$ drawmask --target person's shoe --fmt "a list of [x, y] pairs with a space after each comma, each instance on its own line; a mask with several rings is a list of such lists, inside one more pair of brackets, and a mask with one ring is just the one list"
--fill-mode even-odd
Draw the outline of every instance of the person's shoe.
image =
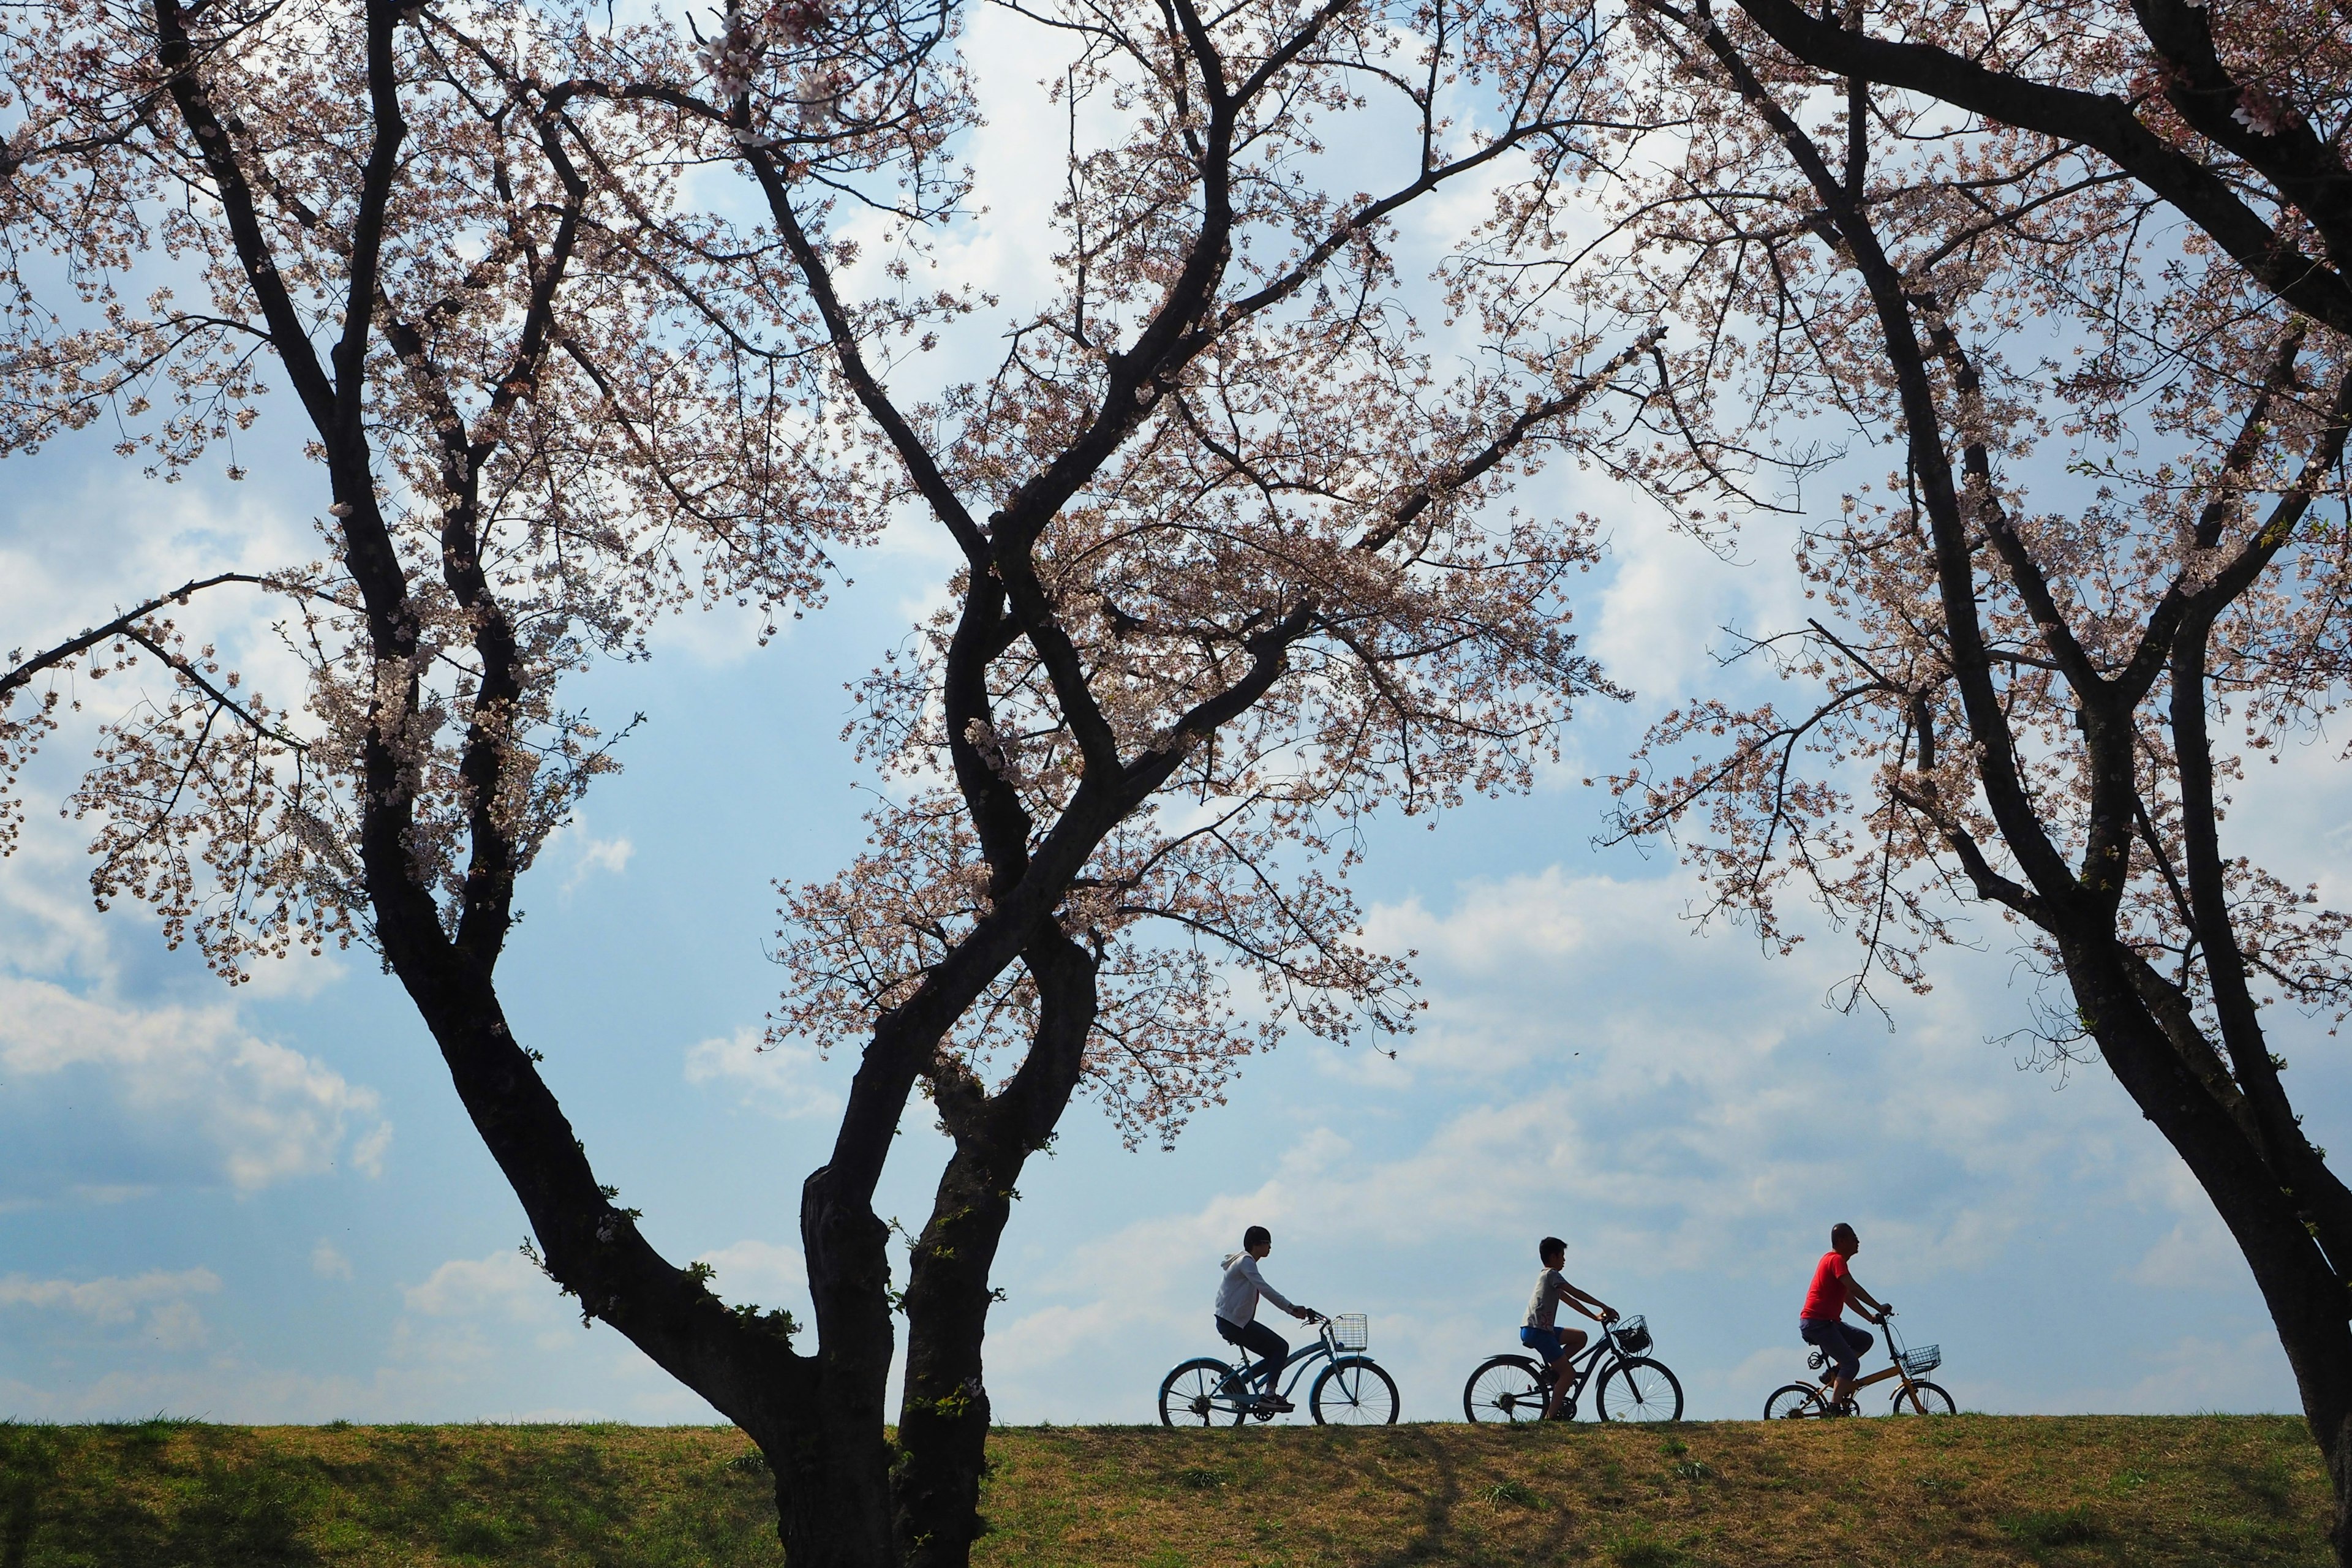
[[1288, 1413], [1295, 1409], [1293, 1403], [1279, 1394], [1265, 1394], [1259, 1397], [1259, 1408], [1272, 1414]]

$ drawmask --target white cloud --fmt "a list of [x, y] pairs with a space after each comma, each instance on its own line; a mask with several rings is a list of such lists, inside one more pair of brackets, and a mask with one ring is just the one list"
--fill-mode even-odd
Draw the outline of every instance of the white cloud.
[[478, 1259], [455, 1259], [443, 1263], [422, 1283], [401, 1289], [407, 1310], [432, 1317], [499, 1317], [519, 1321], [541, 1321], [557, 1310], [561, 1299], [558, 1286], [518, 1251], [501, 1251]]
[[0, 1309], [19, 1308], [66, 1312], [103, 1327], [130, 1325], [145, 1310], [144, 1335], [166, 1351], [184, 1351], [202, 1346], [208, 1335], [207, 1326], [188, 1295], [218, 1293], [222, 1281], [211, 1269], [199, 1268], [177, 1272], [155, 1270], [130, 1278], [106, 1277], [84, 1280], [32, 1278], [22, 1274], [0, 1275]]
[[153, 1185], [142, 1184], [77, 1184], [69, 1189], [72, 1197], [94, 1206], [108, 1206], [152, 1195], [157, 1190]]
[[699, 1255], [697, 1260], [709, 1265], [716, 1271], [710, 1288], [731, 1306], [755, 1304], [769, 1310], [789, 1310], [803, 1322], [810, 1321], [804, 1261], [798, 1247], [748, 1238]]
[[162, 1304], [150, 1312], [146, 1333], [162, 1349], [168, 1351], [184, 1351], [201, 1348], [209, 1341], [209, 1327], [193, 1304], [180, 1299]]
[[728, 1037], [707, 1039], [688, 1048], [685, 1060], [685, 1077], [690, 1085], [720, 1084], [732, 1089], [740, 1103], [788, 1120], [829, 1113], [841, 1104], [839, 1094], [824, 1079], [827, 1065], [815, 1047], [795, 1042], [764, 1047], [762, 1031], [747, 1026]]
[[625, 835], [602, 839], [590, 833], [584, 813], [575, 813], [571, 822], [557, 830], [541, 851], [542, 859], [570, 860], [571, 870], [558, 891], [567, 898], [588, 879], [598, 873], [623, 876], [635, 851], [633, 841]]
[[80, 1281], [60, 1279], [36, 1279], [15, 1273], [0, 1277], [0, 1307], [19, 1306], [64, 1310], [103, 1323], [129, 1321], [142, 1306], [154, 1301], [178, 1299], [191, 1293], [215, 1293], [222, 1288], [218, 1275], [205, 1268], [178, 1272], [156, 1270], [128, 1279], [110, 1277]]
[[353, 1268], [349, 1259], [331, 1241], [322, 1238], [313, 1246], [310, 1256], [311, 1271], [320, 1278], [349, 1280], [353, 1278]]
[[238, 1026], [233, 1006], [136, 1008], [79, 996], [51, 983], [0, 974], [0, 1068], [16, 1087], [82, 1070], [100, 1075], [120, 1111], [136, 1121], [189, 1128], [206, 1144], [214, 1168], [237, 1189], [247, 1192], [333, 1167], [352, 1131], [359, 1133], [349, 1158], [365, 1171], [377, 1169], [389, 1134], [377, 1094], [299, 1051], [257, 1038]]

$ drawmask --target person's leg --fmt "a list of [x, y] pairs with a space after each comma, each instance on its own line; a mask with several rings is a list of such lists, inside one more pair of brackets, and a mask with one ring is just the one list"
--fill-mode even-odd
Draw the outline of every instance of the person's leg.
[[1542, 1417], [1547, 1420], [1555, 1418], [1568, 1395], [1572, 1375], [1567, 1340], [1559, 1330], [1527, 1326], [1521, 1330], [1521, 1343], [1542, 1358], [1550, 1384]]
[[1262, 1378], [1265, 1394], [1276, 1394], [1280, 1373], [1288, 1356], [1287, 1342], [1259, 1320], [1245, 1326], [1241, 1330], [1243, 1348], [1263, 1358], [1252, 1376]]
[[1800, 1320], [1800, 1336], [1803, 1342], [1820, 1350], [1827, 1360], [1825, 1382], [1829, 1384], [1833, 1404], [1841, 1404], [1851, 1395], [1852, 1378], [1858, 1368], [1858, 1357], [1852, 1352], [1844, 1325], [1840, 1321], [1825, 1320]]
[[1853, 1400], [1854, 1382], [1859, 1373], [1861, 1356], [1874, 1342], [1874, 1335], [1840, 1321], [1832, 1324], [1838, 1342], [1832, 1351], [1836, 1370], [1833, 1386], [1833, 1398], [1841, 1405]]
[[1546, 1412], [1546, 1419], [1556, 1418], [1572, 1392], [1575, 1380], [1575, 1358], [1584, 1349], [1589, 1337], [1585, 1331], [1574, 1329], [1557, 1331], [1556, 1338], [1559, 1347], [1556, 1359], [1552, 1361], [1553, 1386]]

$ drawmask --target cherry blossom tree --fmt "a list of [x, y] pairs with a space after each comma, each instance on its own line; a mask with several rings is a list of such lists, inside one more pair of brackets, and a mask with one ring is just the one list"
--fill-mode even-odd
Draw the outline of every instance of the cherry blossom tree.
[[1643, 120], [1675, 137], [1621, 199], [1640, 247], [1606, 287], [1625, 300], [1648, 297], [1696, 328], [1675, 369], [1688, 464], [1724, 494], [1767, 500], [1769, 470], [1808, 480], [1827, 464], [1844, 496], [1830, 518], [1791, 502], [1810, 616], [1737, 645], [1808, 693], [1794, 708], [1696, 701], [1669, 715], [1615, 786], [1624, 833], [1674, 835], [1729, 912], [1783, 946], [1798, 939], [1780, 906], [1793, 889], [1861, 943], [1851, 1003], [1880, 977], [1924, 988], [1927, 950], [1954, 937], [1955, 905], [1987, 905], [2022, 930], [2044, 973], [2068, 988], [2037, 1026], [2048, 1053], [2104, 1061], [2195, 1175], [2242, 1250], [2272, 1315], [2336, 1485], [2337, 1560], [2352, 1560], [2352, 1195], [2301, 1127], [2273, 1043], [2283, 1007], [2344, 1018], [2347, 918], [2269, 865], [2228, 809], [2252, 766], [2322, 727], [2347, 694], [2347, 430], [2352, 430], [2352, 183], [2340, 142], [2352, 100], [2352, 47], [2326, 9], [2135, 0], [2130, 6], [1857, 5], [1811, 12], [1780, 0], [1739, 0], [1737, 11], [1650, 0]]
[[[1277, 1034], [1402, 1030], [1413, 1006], [1402, 960], [1365, 948], [1345, 879], [1369, 811], [1435, 812], [1469, 792], [1526, 788], [1579, 696], [1608, 689], [1567, 631], [1567, 589], [1595, 552], [1589, 522], [1512, 507], [1512, 487], [1564, 449], [1601, 463], [1649, 414], [1659, 337], [1600, 314], [1570, 331], [1538, 325], [1510, 273], [1451, 268], [1423, 286], [1400, 258], [1464, 211], [1507, 237], [1592, 170], [1602, 27], [1591, 14], [1506, 4], [1057, 4], [1007, 8], [1050, 51], [1070, 135], [1038, 298], [1011, 304], [923, 283], [966, 203], [971, 103], [950, 11], [890, 0], [639, 14], [513, 0], [69, 0], [1, 13], [9, 89], [7, 450], [106, 422], [163, 479], [236, 439], [272, 380], [293, 388], [323, 510], [321, 560], [165, 593], [0, 675], [0, 745], [12, 770], [51, 727], [64, 675], [140, 658], [171, 672], [178, 698], [111, 724], [76, 800], [95, 826], [100, 895], [145, 898], [234, 980], [291, 943], [369, 942], [407, 989], [559, 1285], [749, 1433], [770, 1458], [794, 1564], [961, 1563], [972, 1538], [989, 1405], [982, 1355], [992, 1258], [1023, 1169], [1083, 1090], [1139, 1139], [1168, 1137]], [[719, 1299], [709, 1268], [670, 1262], [597, 1173], [501, 1005], [496, 974], [533, 854], [612, 756], [613, 737], [560, 702], [562, 678], [600, 658], [639, 657], [648, 616], [728, 597], [793, 614], [822, 595], [832, 556], [893, 518], [943, 531], [959, 558], [942, 610], [866, 684], [858, 742], [884, 774], [869, 851], [831, 882], [787, 889], [789, 986], [773, 1027], [856, 1058], [831, 1155], [804, 1183], [799, 1214], [815, 1322]], [[306, 686], [274, 707], [167, 624], [181, 598], [231, 590], [271, 594]], [[897, 1130], [920, 1097], [953, 1145], [900, 1293], [874, 1196]], [[995, 368], [960, 381], [922, 356], [976, 333]], [[891, 1437], [888, 1373], [903, 1311], [909, 1363]], [[1433, 317], [1484, 340], [1457, 363]]]

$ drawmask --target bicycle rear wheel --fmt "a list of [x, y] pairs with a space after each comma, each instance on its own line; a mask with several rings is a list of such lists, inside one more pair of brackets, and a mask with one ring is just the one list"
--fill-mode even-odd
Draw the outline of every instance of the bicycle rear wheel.
[[1318, 1375], [1312, 1387], [1309, 1403], [1314, 1421], [1319, 1425], [1392, 1425], [1397, 1421], [1401, 1404], [1395, 1384], [1388, 1373], [1369, 1359], [1351, 1356], [1337, 1360]]
[[1198, 1358], [1181, 1363], [1164, 1378], [1159, 1395], [1159, 1411], [1163, 1426], [1212, 1426], [1223, 1422], [1239, 1426], [1248, 1412], [1242, 1397], [1244, 1391], [1240, 1385], [1227, 1386], [1234, 1378], [1234, 1368], [1214, 1358]]
[[1677, 1378], [1662, 1363], [1646, 1356], [1617, 1360], [1602, 1374], [1596, 1399], [1598, 1415], [1603, 1422], [1673, 1422], [1680, 1419], [1685, 1403]]
[[1500, 1354], [1480, 1363], [1465, 1384], [1463, 1402], [1465, 1418], [1472, 1422], [1532, 1422], [1540, 1420], [1546, 1399], [1538, 1368], [1531, 1359]]
[[1766, 1420], [1824, 1415], [1828, 1405], [1819, 1388], [1810, 1384], [1798, 1383], [1785, 1385], [1774, 1392], [1768, 1400], [1764, 1412]]
[[1899, 1415], [1910, 1414], [1932, 1415], [1955, 1415], [1956, 1407], [1950, 1396], [1940, 1385], [1922, 1380], [1914, 1380], [1907, 1389], [1898, 1387], [1893, 1400], [1893, 1413]]

